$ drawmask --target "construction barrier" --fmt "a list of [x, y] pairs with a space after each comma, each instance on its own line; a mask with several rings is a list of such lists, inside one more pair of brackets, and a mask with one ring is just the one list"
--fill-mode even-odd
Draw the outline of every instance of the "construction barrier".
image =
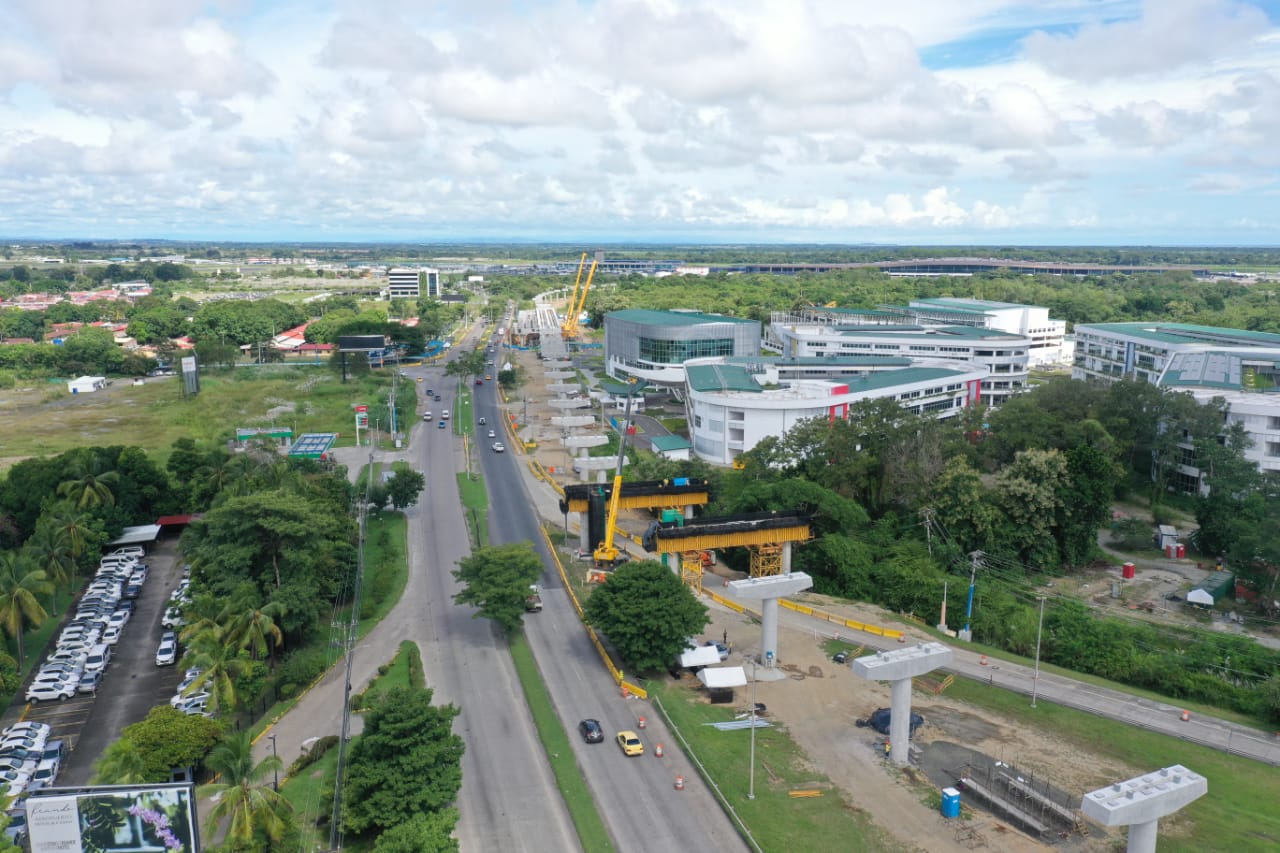
[[891, 639], [896, 639], [904, 637], [903, 632], [897, 629], [887, 628], [847, 619], [810, 606], [783, 599], [778, 602], [784, 608], [856, 630]]
[[[647, 691], [642, 687], [625, 680], [623, 672], [616, 666], [593, 628], [584, 623], [584, 628], [609, 672], [617, 684], [622, 688], [624, 697], [629, 694], [647, 700]], [[575, 593], [556, 549], [550, 539], [546, 529], [542, 526], [541, 530], [547, 548], [555, 563], [563, 585], [580, 619], [584, 616], [582, 605]]]

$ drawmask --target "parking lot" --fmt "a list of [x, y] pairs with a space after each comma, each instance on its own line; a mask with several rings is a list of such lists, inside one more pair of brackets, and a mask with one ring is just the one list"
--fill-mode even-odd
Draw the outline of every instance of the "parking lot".
[[[143, 719], [153, 706], [168, 703], [182, 675], [177, 666], [156, 667], [155, 654], [163, 630], [161, 622], [171, 592], [180, 580], [175, 537], [171, 536], [154, 544], [142, 560], [149, 566], [149, 575], [135, 604], [134, 613], [113, 649], [113, 656], [96, 695], [78, 695], [64, 701], [49, 701], [29, 705], [22, 700], [26, 683], [14, 706], [3, 716], [6, 723], [21, 719], [48, 723], [52, 728], [51, 739], [63, 739], [70, 751], [57, 782], [61, 786], [85, 785], [90, 781], [93, 763], [107, 746], [116, 739], [125, 726]], [[71, 619], [71, 614], [63, 614], [63, 624]], [[32, 650], [43, 656], [46, 650]]]

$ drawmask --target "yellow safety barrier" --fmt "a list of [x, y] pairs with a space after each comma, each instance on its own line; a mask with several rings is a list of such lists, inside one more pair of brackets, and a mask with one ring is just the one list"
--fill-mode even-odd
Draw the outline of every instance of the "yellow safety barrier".
[[820, 790], [794, 790], [788, 792], [790, 798], [814, 798], [823, 796], [823, 792]]
[[[631, 682], [626, 681], [623, 672], [616, 666], [593, 628], [584, 622], [584, 627], [606, 667], [617, 684], [630, 694], [642, 699], [647, 699], [647, 690]], [[583, 608], [569, 581], [567, 574], [558, 554], [544, 526], [541, 531], [548, 549], [555, 563], [565, 589], [580, 619], [584, 618]]]
[[899, 629], [886, 628], [843, 618], [837, 615], [808, 606], [784, 599], [779, 602], [781, 606], [791, 610], [852, 629], [891, 639], [896, 639], [905, 635]]

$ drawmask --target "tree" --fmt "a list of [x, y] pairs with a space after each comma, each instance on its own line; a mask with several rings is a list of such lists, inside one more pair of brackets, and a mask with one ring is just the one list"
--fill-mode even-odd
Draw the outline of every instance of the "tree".
[[104, 463], [94, 450], [90, 449], [76, 456], [68, 472], [69, 478], [58, 485], [57, 493], [67, 499], [76, 509], [92, 509], [105, 506], [112, 506], [115, 502], [115, 494], [111, 488], [120, 484], [120, 474], [114, 471], [106, 470]]
[[415, 814], [407, 821], [391, 828], [379, 835], [372, 849], [374, 853], [457, 853], [459, 847], [457, 839], [451, 837], [459, 816], [456, 808], [447, 808], [430, 814]]
[[995, 493], [996, 503], [1004, 517], [1004, 523], [996, 538], [1009, 546], [1016, 559], [1028, 565], [1039, 568], [1058, 567], [1062, 561], [1056, 536], [1063, 508], [1062, 501], [1067, 475], [1067, 459], [1057, 450], [1028, 450], [1020, 453], [1014, 461], [1003, 469], [997, 477]]
[[152, 708], [144, 719], [125, 727], [120, 738], [131, 742], [143, 758], [145, 782], [166, 782], [174, 768], [194, 767], [201, 762], [218, 741], [223, 725], [215, 720], [198, 715], [188, 715], [166, 704]]
[[397, 509], [403, 509], [417, 503], [418, 497], [425, 487], [425, 477], [419, 472], [403, 468], [396, 471], [386, 484], [388, 496], [393, 506]]
[[138, 747], [132, 740], [121, 737], [108, 746], [94, 764], [93, 785], [118, 785], [139, 784], [151, 781], [163, 781], [158, 779], [147, 779], [147, 762]]
[[628, 563], [616, 569], [605, 584], [594, 591], [586, 603], [585, 614], [589, 624], [605, 634], [622, 657], [639, 672], [647, 671], [667, 665], [687, 647], [687, 638], [700, 632], [709, 621], [706, 608], [673, 572], [660, 563], [646, 560]]
[[37, 530], [23, 546], [23, 554], [30, 566], [43, 571], [52, 584], [59, 585], [69, 584], [75, 572], [76, 562], [65, 533], [53, 525], [38, 523]]
[[230, 620], [226, 627], [225, 641], [239, 649], [248, 651], [253, 659], [260, 659], [269, 652], [274, 662], [275, 652], [283, 643], [283, 635], [276, 622], [284, 613], [283, 605], [274, 601], [261, 607], [254, 607], [244, 610]]
[[50, 592], [50, 587], [43, 570], [27, 568], [17, 552], [8, 551], [0, 553], [0, 625], [15, 643], [19, 668], [24, 664], [23, 635], [26, 629], [40, 625], [49, 615], [39, 603], [38, 595]]
[[216, 803], [209, 812], [205, 830], [211, 837], [223, 821], [227, 821], [226, 842], [232, 851], [260, 851], [276, 849], [267, 842], [280, 842], [292, 827], [292, 805], [283, 795], [273, 789], [270, 781], [283, 765], [276, 755], [270, 755], [255, 763], [250, 732], [241, 732], [227, 736], [210, 752], [205, 765], [216, 774], [219, 780], [200, 786], [197, 790], [201, 798], [215, 798]]
[[543, 564], [529, 542], [483, 547], [458, 562], [459, 568], [453, 572], [454, 578], [466, 586], [454, 596], [455, 603], [473, 605], [478, 608], [474, 616], [491, 619], [510, 632], [522, 624], [529, 588], [541, 575]]
[[427, 688], [397, 687], [380, 694], [374, 707], [367, 713], [363, 733], [352, 741], [344, 795], [344, 825], [351, 832], [384, 831], [409, 821], [414, 815], [438, 813], [454, 804], [461, 782], [461, 760], [465, 747], [463, 740], [450, 729], [460, 710], [452, 705], [432, 706], [433, 692]]

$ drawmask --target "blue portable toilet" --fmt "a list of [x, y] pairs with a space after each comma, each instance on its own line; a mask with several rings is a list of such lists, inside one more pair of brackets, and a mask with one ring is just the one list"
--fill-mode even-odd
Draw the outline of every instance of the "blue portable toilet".
[[958, 818], [960, 814], [960, 791], [952, 787], [942, 788], [941, 814], [945, 818]]

